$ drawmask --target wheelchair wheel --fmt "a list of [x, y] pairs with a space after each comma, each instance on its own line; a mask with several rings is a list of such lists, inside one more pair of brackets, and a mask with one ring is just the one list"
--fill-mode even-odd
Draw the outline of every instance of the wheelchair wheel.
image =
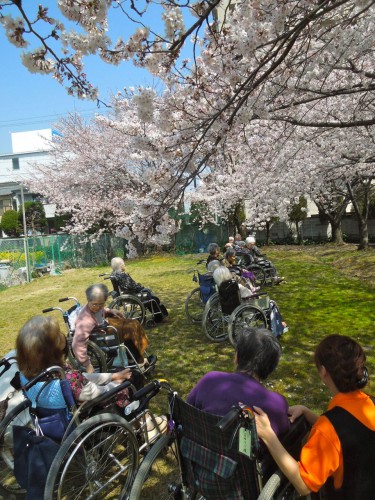
[[216, 342], [222, 342], [228, 339], [227, 323], [225, 317], [222, 312], [218, 293], [215, 293], [207, 302], [203, 313], [202, 322], [202, 326], [205, 334], [211, 341]]
[[121, 295], [115, 299], [109, 306], [110, 309], [116, 309], [120, 311], [127, 319], [135, 319], [139, 321], [139, 323], [143, 324], [145, 320], [146, 314], [145, 306], [139, 298], [131, 295]]
[[[139, 469], [133, 484], [130, 495], [130, 500], [150, 500], [183, 499], [182, 492], [182, 485], [177, 446], [177, 442], [169, 436], [162, 436], [151, 449], [143, 461]], [[127, 493], [123, 490], [120, 498], [125, 500]]]
[[[108, 368], [107, 363], [106, 357], [103, 351], [93, 342], [89, 340], [87, 346], [87, 353], [91, 360], [91, 364], [93, 365], [95, 372], [100, 373], [106, 373]], [[68, 356], [69, 362], [73, 369], [78, 369], [82, 367], [75, 357], [72, 348], [72, 338], [68, 336], [68, 347], [69, 345]]]
[[106, 413], [92, 417], [80, 424], [62, 444], [53, 462], [47, 477], [44, 500], [58, 499], [62, 500], [85, 499], [103, 499], [108, 492], [118, 495], [121, 490], [130, 490], [138, 465], [139, 458], [138, 443], [133, 430], [126, 420], [118, 415]]
[[260, 266], [255, 264], [252, 264], [248, 266], [247, 265], [246, 269], [251, 272], [252, 272], [255, 278], [255, 282], [254, 285], [257, 286], [262, 286], [265, 284], [266, 280], [266, 273], [264, 269]]
[[255, 306], [248, 304], [242, 304], [234, 310], [229, 319], [228, 334], [229, 332], [229, 340], [234, 347], [236, 343], [236, 334], [238, 330], [244, 327], [263, 328], [267, 328], [267, 319], [265, 313], [259, 308]]
[[29, 426], [30, 429], [34, 428], [29, 414], [28, 409], [31, 405], [30, 401], [25, 399], [8, 413], [2, 421], [0, 425], [0, 497], [5, 499], [20, 498], [25, 498], [26, 492], [18, 483], [13, 473], [14, 467], [13, 444], [13, 425]]
[[201, 323], [203, 314], [204, 305], [202, 301], [200, 289], [201, 288], [197, 287], [189, 294], [185, 302], [185, 311], [187, 319], [192, 323]]

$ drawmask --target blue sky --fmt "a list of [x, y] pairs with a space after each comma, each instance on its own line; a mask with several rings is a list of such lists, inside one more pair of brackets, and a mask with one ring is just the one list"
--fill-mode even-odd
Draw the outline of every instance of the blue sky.
[[[20, 51], [8, 42], [4, 30], [0, 24], [0, 66], [2, 70], [0, 81], [1, 103], [0, 110], [0, 154], [11, 153], [11, 132], [17, 132], [47, 128], [52, 128], [58, 119], [71, 112], [77, 111], [87, 118], [97, 113], [106, 113], [105, 107], [97, 108], [95, 101], [82, 101], [69, 96], [63, 86], [47, 75], [32, 74], [22, 65], [20, 57]], [[117, 66], [108, 65], [95, 56], [85, 60], [85, 71], [92, 84], [99, 86], [101, 100], [106, 100], [110, 94], [129, 86], [151, 86], [155, 83], [151, 75], [144, 70], [134, 67], [130, 62]], [[113, 29], [118, 33], [130, 26], [123, 15], [110, 18], [113, 22]], [[52, 5], [56, 3], [50, 0], [42, 3], [46, 5]]]

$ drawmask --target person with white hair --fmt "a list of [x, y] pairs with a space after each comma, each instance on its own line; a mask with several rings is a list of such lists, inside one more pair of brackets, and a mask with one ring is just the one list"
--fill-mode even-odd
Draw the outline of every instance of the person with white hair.
[[[226, 266], [222, 265], [216, 269], [213, 273], [213, 277], [218, 289], [222, 283], [233, 279], [237, 281], [235, 275], [234, 277], [232, 273]], [[252, 290], [244, 286], [240, 283], [238, 283], [241, 299], [250, 298], [253, 294]]]
[[253, 263], [258, 264], [266, 270], [268, 269], [271, 276], [273, 280], [274, 284], [279, 284], [284, 281], [284, 277], [278, 277], [276, 269], [272, 262], [268, 260], [267, 261], [256, 245], [256, 240], [254, 236], [248, 236], [245, 241], [245, 252], [244, 256], [246, 265]]
[[[234, 280], [237, 282], [239, 289], [241, 300], [245, 300], [257, 295], [255, 289], [251, 290], [237, 281], [233, 275], [228, 268], [222, 265], [215, 270], [213, 274], [213, 278], [219, 290], [221, 284], [227, 281]], [[287, 323], [283, 319], [279, 308], [277, 304], [274, 300], [270, 300], [270, 304], [269, 309], [265, 311], [272, 333], [277, 337], [278, 337], [289, 330]]]
[[[154, 322], [161, 322], [168, 314], [166, 307], [161, 302], [159, 298], [153, 293], [151, 289], [145, 287], [141, 284], [136, 282], [126, 271], [125, 263], [123, 259], [118, 257], [116, 257], [111, 260], [112, 275], [122, 292], [123, 293], [136, 294], [141, 292], [147, 294], [149, 300], [145, 301], [145, 306], [153, 315]], [[152, 306], [156, 304], [156, 308]], [[153, 300], [154, 304], [151, 304]]]
[[235, 242], [235, 238], [233, 236], [229, 236], [228, 238], [228, 242], [224, 245], [225, 250], [226, 250], [230, 247], [234, 247]]

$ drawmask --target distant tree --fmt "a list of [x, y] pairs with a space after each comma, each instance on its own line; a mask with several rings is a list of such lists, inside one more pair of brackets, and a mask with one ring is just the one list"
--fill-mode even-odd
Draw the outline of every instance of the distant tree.
[[66, 214], [61, 214], [55, 215], [54, 219], [53, 220], [53, 228], [55, 232], [63, 231], [67, 223], [69, 223], [71, 218], [71, 214], [64, 213]]
[[353, 210], [357, 218], [359, 233], [359, 245], [358, 249], [362, 250], [367, 248], [369, 243], [368, 230], [368, 222], [370, 207], [370, 201], [374, 194], [375, 186], [374, 184], [375, 176], [361, 175], [358, 173], [356, 177], [351, 182], [347, 181], [347, 187], [351, 203], [352, 201]]
[[318, 190], [313, 198], [316, 205], [319, 211], [319, 215], [321, 223], [329, 222], [331, 228], [332, 240], [335, 244], [340, 245], [344, 244], [342, 229], [342, 220], [350, 200], [350, 198], [345, 181], [339, 178], [334, 180], [325, 180], [323, 184], [325, 189]]
[[[33, 201], [34, 202], [25, 202], [24, 206], [25, 210], [26, 224], [28, 230], [31, 230], [32, 235], [35, 235], [37, 231], [41, 231], [45, 226], [47, 222], [44, 208], [42, 203]], [[20, 221], [22, 221], [22, 206], [20, 206], [18, 216]]]
[[242, 229], [242, 225], [243, 225], [246, 219], [244, 204], [242, 200], [240, 200], [229, 209], [227, 213], [228, 217], [228, 221], [229, 225], [235, 228], [235, 232], [241, 234]]
[[13, 210], [8, 210], [3, 214], [1, 221], [1, 229], [7, 236], [12, 237], [19, 237], [21, 233], [22, 227], [19, 220], [19, 216], [17, 211]]
[[279, 217], [275, 217], [277, 216], [269, 218], [265, 222], [266, 240], [266, 245], [270, 245], [271, 240], [270, 239], [270, 230], [273, 225], [277, 222], [279, 221]]
[[304, 221], [307, 217], [307, 201], [305, 197], [301, 196], [298, 203], [292, 205], [291, 209], [289, 213], [289, 218], [290, 222], [295, 223], [297, 234], [297, 240], [298, 244], [303, 244], [302, 226], [300, 223]]

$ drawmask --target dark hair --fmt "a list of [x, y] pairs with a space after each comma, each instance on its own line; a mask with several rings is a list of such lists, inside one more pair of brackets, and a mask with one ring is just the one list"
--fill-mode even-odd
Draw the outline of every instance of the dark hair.
[[354, 391], [365, 387], [369, 378], [367, 368], [365, 367], [366, 357], [362, 348], [356, 341], [349, 337], [336, 334], [333, 334], [322, 340], [315, 350], [314, 359], [316, 365], [318, 369], [322, 366], [326, 368], [335, 385], [340, 392], [346, 393]]
[[63, 342], [64, 336], [61, 332], [59, 324], [57, 320], [50, 316], [34, 316], [21, 328], [16, 339], [17, 361], [20, 370], [26, 378], [31, 378], [39, 374], [42, 370], [54, 365], [63, 366], [65, 359], [63, 348], [64, 348]]
[[264, 328], [256, 328], [244, 327], [236, 333], [237, 370], [238, 371], [244, 371], [248, 373], [257, 375], [261, 380], [265, 380], [277, 367], [282, 351], [280, 343], [274, 335], [268, 330]]
[[103, 296], [105, 300], [107, 300], [109, 292], [107, 287], [105, 284], [99, 283], [100, 284], [96, 284], [92, 285], [86, 289], [86, 297], [88, 301], [89, 301], [93, 300], [99, 296]]
[[225, 258], [231, 257], [235, 256], [236, 253], [234, 248], [232, 247], [228, 247], [225, 253]]
[[218, 244], [216, 243], [210, 243], [208, 246], [207, 250], [210, 255], [212, 255], [216, 253], [218, 251], [220, 251], [220, 248]]

